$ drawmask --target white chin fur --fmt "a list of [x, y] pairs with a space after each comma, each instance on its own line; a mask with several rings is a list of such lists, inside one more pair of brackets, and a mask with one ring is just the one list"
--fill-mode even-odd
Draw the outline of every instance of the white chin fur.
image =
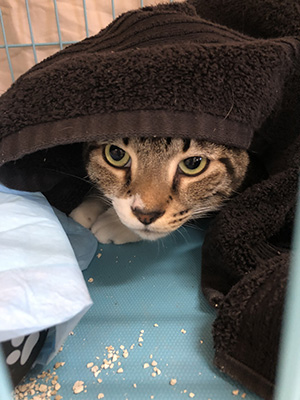
[[123, 199], [116, 198], [112, 198], [112, 203], [115, 210], [121, 222], [129, 229], [137, 235], [143, 239], [146, 240], [154, 241], [167, 235], [170, 232], [158, 232], [154, 230], [152, 232], [151, 227], [149, 230], [140, 222], [133, 215], [131, 211], [131, 207], [133, 203], [137, 206], [143, 206], [142, 200], [141, 200], [139, 195], [136, 195], [135, 197]]
[[142, 230], [134, 230], [134, 234], [135, 233], [143, 239], [146, 240], [154, 241], [160, 238], [164, 237], [168, 235], [168, 231], [166, 234], [164, 231], [164, 233], [152, 231]]

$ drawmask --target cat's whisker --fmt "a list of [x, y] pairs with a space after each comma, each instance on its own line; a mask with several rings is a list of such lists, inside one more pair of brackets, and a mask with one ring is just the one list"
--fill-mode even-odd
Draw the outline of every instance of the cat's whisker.
[[[198, 225], [196, 221], [198, 220], [196, 219], [193, 218], [193, 219], [187, 222], [187, 224], [186, 222], [184, 226], [189, 228], [201, 231], [203, 231], [203, 229]], [[194, 221], [196, 222], [193, 222]]]
[[177, 245], [177, 233], [178, 231], [176, 230], [171, 232], [170, 232], [169, 236], [172, 240], [174, 243], [175, 244]]
[[[188, 241], [189, 237], [189, 234], [187, 230], [184, 226], [181, 226], [179, 230], [178, 228], [178, 233], [183, 237], [186, 243], [190, 242]], [[182, 232], [183, 230], [184, 232], [184, 233]], [[188, 237], [188, 238], [186, 237], [187, 235]]]
[[112, 201], [103, 195], [99, 194], [98, 195], [90, 196], [100, 200], [102, 202], [109, 207], [113, 206], [112, 205]]
[[85, 182], [91, 185], [92, 187], [93, 183], [88, 179], [88, 176], [82, 177], [77, 176], [73, 174], [68, 173], [63, 171], [56, 170], [51, 168], [44, 168], [48, 171], [56, 172], [57, 173], [61, 174], [65, 176], [71, 177]]
[[159, 238], [157, 241], [156, 239], [158, 252], [157, 254], [159, 255], [160, 253], [160, 245], [164, 250], [165, 248], [165, 246], [163, 238]]

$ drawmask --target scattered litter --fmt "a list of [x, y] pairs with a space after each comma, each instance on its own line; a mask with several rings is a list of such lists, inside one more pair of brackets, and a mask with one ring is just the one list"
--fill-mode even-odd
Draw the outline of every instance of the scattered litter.
[[185, 329], [181, 329], [181, 333], [186, 334], [186, 330]]
[[236, 396], [239, 394], [239, 390], [237, 389], [238, 390], [233, 390], [232, 393], [235, 397]]
[[73, 386], [73, 393], [76, 394], [81, 393], [84, 389], [84, 381], [81, 381], [79, 380], [75, 382]]
[[39, 391], [42, 392], [47, 392], [48, 388], [47, 385], [43, 384], [42, 383], [39, 387]]
[[174, 386], [177, 382], [177, 380], [173, 378], [172, 378], [169, 383], [170, 383], [171, 386]]
[[128, 350], [125, 349], [123, 352], [122, 356], [125, 358], [127, 358], [129, 355]]
[[55, 362], [54, 369], [57, 369], [65, 365], [65, 362], [57, 362], [56, 364]]
[[97, 256], [98, 260], [102, 255], [102, 253], [98, 253]]
[[189, 396], [190, 398], [194, 398], [195, 396], [195, 394], [191, 392], [190, 391]]
[[88, 279], [88, 282], [91, 283], [95, 280], [91, 277], [91, 278]]

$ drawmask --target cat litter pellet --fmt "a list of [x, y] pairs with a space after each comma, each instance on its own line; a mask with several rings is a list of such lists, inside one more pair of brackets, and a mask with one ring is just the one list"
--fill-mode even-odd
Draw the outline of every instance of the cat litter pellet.
[[40, 384], [39, 389], [40, 392], [47, 392], [48, 388], [48, 386], [44, 384]]
[[177, 382], [177, 380], [173, 378], [172, 378], [169, 383], [170, 383], [171, 386], [174, 386]]
[[122, 355], [125, 359], [126, 358], [129, 356], [128, 350], [125, 349]]
[[73, 393], [76, 394], [77, 394], [83, 391], [84, 389], [84, 382], [79, 380], [75, 382], [73, 386]]
[[57, 362], [56, 364], [55, 362], [54, 369], [57, 369], [65, 365], [65, 362]]

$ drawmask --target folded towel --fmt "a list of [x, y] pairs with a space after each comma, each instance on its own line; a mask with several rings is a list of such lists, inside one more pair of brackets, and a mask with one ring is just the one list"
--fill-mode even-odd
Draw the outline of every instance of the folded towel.
[[208, 140], [249, 150], [260, 158], [266, 173], [252, 182], [218, 214], [208, 232], [203, 249], [202, 287], [209, 301], [220, 309], [214, 328], [217, 366], [266, 398], [271, 398], [274, 384], [281, 315], [287, 273], [299, 169], [300, 87], [299, 28], [300, 14], [298, 5], [288, 0], [189, 0], [185, 3], [149, 7], [124, 14], [95, 36], [73, 45], [38, 64], [18, 79], [0, 99], [0, 180], [8, 186], [24, 190], [38, 190], [43, 192], [50, 202], [67, 213], [78, 204], [89, 189], [81, 156], [82, 143], [90, 140], [137, 136], [189, 137]]
[[[197, 16], [195, 8], [187, 4], [173, 3], [126, 13], [98, 34], [57, 53], [34, 67], [18, 79], [0, 99], [1, 164], [5, 164], [0, 173], [0, 178], [5, 184], [22, 189], [49, 192], [50, 201], [61, 209], [67, 210], [70, 200], [87, 190], [83, 183], [77, 185], [82, 189], [73, 191], [74, 183], [70, 175], [85, 176], [77, 155], [78, 147], [73, 143], [97, 139], [103, 139], [121, 136], [152, 136], [195, 137], [248, 149], [252, 140], [253, 134], [271, 114], [280, 101], [286, 80], [293, 70], [299, 42], [293, 37], [270, 39], [257, 39], [210, 22]], [[47, 151], [51, 147], [64, 144], [73, 144], [69, 147]], [[58, 199], [53, 192], [55, 186], [63, 188]], [[21, 159], [15, 163], [8, 162]]]

